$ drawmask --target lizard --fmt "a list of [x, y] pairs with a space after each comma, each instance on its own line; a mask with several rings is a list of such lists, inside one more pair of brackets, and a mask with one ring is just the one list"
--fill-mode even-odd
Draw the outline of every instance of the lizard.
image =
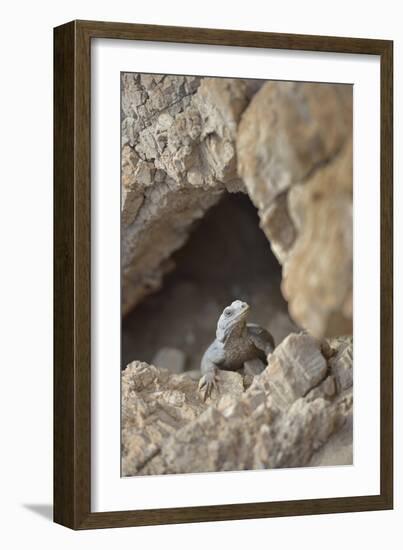
[[235, 300], [229, 306], [225, 307], [217, 322], [216, 338], [204, 352], [201, 362], [201, 370], [202, 376], [199, 383], [199, 389], [204, 392], [204, 400], [211, 395], [213, 389], [218, 390], [218, 370], [237, 371], [250, 362], [260, 360], [264, 369], [267, 357], [274, 349], [275, 345], [273, 337], [268, 331], [256, 324], [247, 323], [250, 307], [247, 303], [240, 300]]

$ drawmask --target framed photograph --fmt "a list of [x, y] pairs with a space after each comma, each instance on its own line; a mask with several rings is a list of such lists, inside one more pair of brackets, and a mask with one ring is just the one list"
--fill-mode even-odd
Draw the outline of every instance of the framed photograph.
[[82, 529], [391, 509], [393, 505], [393, 281], [392, 276], [393, 42], [380, 40], [81, 21], [72, 21], [54, 30], [54, 521], [74, 529]]

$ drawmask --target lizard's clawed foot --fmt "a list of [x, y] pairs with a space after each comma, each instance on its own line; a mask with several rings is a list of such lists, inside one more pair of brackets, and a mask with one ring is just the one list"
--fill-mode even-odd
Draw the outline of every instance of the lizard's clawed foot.
[[202, 376], [199, 382], [199, 389], [203, 394], [203, 401], [205, 402], [208, 397], [210, 397], [214, 388], [217, 392], [219, 391], [218, 384], [218, 377], [216, 372], [208, 372], [203, 376]]

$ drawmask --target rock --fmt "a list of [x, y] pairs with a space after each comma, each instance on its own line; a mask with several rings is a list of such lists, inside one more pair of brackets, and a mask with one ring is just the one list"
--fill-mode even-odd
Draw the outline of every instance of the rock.
[[296, 322], [317, 336], [347, 334], [352, 332], [352, 87], [347, 85], [268, 82], [256, 94], [243, 114], [239, 127], [237, 141], [238, 173], [243, 178], [249, 195], [258, 209], [262, 228], [269, 240], [273, 251], [283, 266], [283, 294], [289, 304], [290, 314]]
[[[272, 468], [344, 463], [352, 451], [352, 430], [343, 427], [352, 419], [352, 387], [342, 389], [342, 384], [338, 377], [341, 372], [344, 380], [352, 348], [352, 340], [340, 338], [328, 342], [336, 352], [327, 364], [318, 341], [303, 333], [291, 335], [278, 346], [270, 357], [269, 366], [259, 375], [254, 377], [251, 386], [245, 390], [241, 374], [231, 372], [220, 372], [220, 393], [214, 393], [206, 402], [202, 401], [197, 382], [184, 373], [179, 375], [139, 362], [132, 363], [122, 372], [122, 471], [124, 476], [137, 475]], [[287, 403], [279, 402], [276, 391], [280, 383], [288, 392]], [[333, 455], [326, 451], [327, 445], [331, 446]], [[340, 440], [340, 453], [337, 447]]]
[[278, 346], [273, 354], [269, 358], [269, 363], [265, 375], [269, 383], [273, 397], [277, 405], [281, 408], [286, 408], [300, 397], [304, 397], [313, 387], [318, 385], [327, 376], [328, 366], [326, 361], [321, 351], [321, 347], [319, 342], [308, 334], [303, 333], [301, 334], [291, 334]]
[[288, 252], [294, 243], [297, 233], [295, 226], [290, 216], [287, 202], [288, 198], [287, 192], [282, 192], [264, 209], [259, 212], [261, 222], [261, 226], [264, 230], [266, 235], [270, 242], [273, 252], [281, 263], [285, 261]]
[[329, 361], [331, 368], [331, 372], [334, 373], [336, 386], [338, 391], [341, 392], [350, 388], [353, 386], [353, 353], [352, 338], [339, 338], [331, 341], [331, 345], [336, 349], [336, 353]]
[[324, 334], [332, 336], [352, 333], [353, 216], [352, 211], [352, 146], [350, 141], [331, 163], [321, 168], [306, 183], [296, 185], [290, 190], [288, 203], [291, 216], [298, 228], [298, 236], [290, 253], [283, 265], [282, 291], [289, 305], [290, 314], [298, 323], [302, 323], [314, 334], [320, 336]]
[[125, 73], [122, 77], [122, 241], [123, 311], [127, 312], [146, 295], [160, 287], [163, 275], [173, 266], [168, 261], [172, 253], [184, 244], [194, 223], [212, 206], [218, 201], [224, 191], [244, 191], [243, 181], [237, 176], [235, 139], [239, 119], [251, 96], [259, 86], [256, 81], [156, 75], [142, 75]]
[[342, 404], [340, 401], [333, 407], [323, 399], [319, 398], [311, 402], [300, 398], [293, 403], [284, 419], [273, 426], [262, 426], [260, 431], [261, 435], [257, 442], [254, 452], [255, 463], [258, 468], [298, 467], [308, 464], [314, 452], [322, 447], [333, 433], [337, 431], [343, 425], [346, 420]]
[[186, 364], [186, 357], [185, 353], [181, 350], [174, 348], [165, 347], [160, 349], [152, 360], [152, 364], [159, 368], [163, 368], [167, 369], [170, 373], [181, 373], [185, 370]]
[[170, 256], [187, 241], [192, 227], [227, 192], [246, 192], [259, 211], [260, 224], [283, 268], [282, 291], [294, 321], [318, 338], [352, 333], [352, 89], [350, 85], [255, 81], [237, 79], [128, 74], [122, 75], [122, 279], [123, 313], [127, 312], [148, 294], [160, 288], [165, 274], [175, 267]]
[[327, 399], [332, 398], [336, 395], [337, 391], [335, 379], [330, 373], [320, 384], [307, 393], [306, 397], [308, 401], [312, 401], [320, 397]]
[[249, 193], [258, 209], [262, 212], [273, 203], [274, 199], [281, 195], [293, 185], [308, 179], [316, 168], [331, 160], [351, 136], [352, 112], [352, 87], [343, 85], [288, 82], [267, 82], [253, 98], [243, 115], [238, 131], [237, 145], [238, 159], [238, 172], [243, 177]]
[[197, 391], [197, 383], [187, 376], [171, 374], [166, 370], [151, 366], [143, 362], [136, 361], [128, 366], [122, 373], [122, 467], [123, 475], [131, 475], [140, 471], [151, 458], [160, 452], [161, 446], [168, 436], [199, 416], [206, 409]]
[[307, 466], [327, 466], [336, 464], [339, 465], [353, 465], [353, 448], [351, 443], [353, 439], [353, 428], [352, 413], [347, 418], [342, 428], [336, 433], [330, 437], [327, 443], [314, 453]]
[[218, 375], [219, 379], [219, 391], [213, 389], [211, 397], [207, 397], [206, 403], [214, 402], [223, 408], [223, 402], [226, 403], [227, 402], [226, 398], [229, 396], [231, 399], [238, 398], [242, 395], [244, 388], [243, 379], [242, 375], [237, 372], [227, 371], [219, 371]]

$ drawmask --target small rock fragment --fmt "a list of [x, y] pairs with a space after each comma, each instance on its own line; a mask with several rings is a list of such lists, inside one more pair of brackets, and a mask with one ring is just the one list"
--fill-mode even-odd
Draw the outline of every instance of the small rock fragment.
[[262, 376], [268, 381], [274, 397], [281, 408], [286, 408], [298, 398], [303, 397], [315, 386], [319, 384], [325, 377], [327, 373], [328, 367], [325, 359], [321, 352], [320, 345], [316, 339], [305, 333], [298, 334], [290, 334], [274, 351], [269, 358], [269, 364], [265, 372]]
[[332, 373], [333, 373], [336, 379], [336, 384], [339, 392], [346, 390], [352, 387], [353, 383], [353, 355], [352, 338], [345, 338], [343, 339], [337, 339], [332, 342], [339, 342], [339, 348], [336, 355], [329, 361]]

